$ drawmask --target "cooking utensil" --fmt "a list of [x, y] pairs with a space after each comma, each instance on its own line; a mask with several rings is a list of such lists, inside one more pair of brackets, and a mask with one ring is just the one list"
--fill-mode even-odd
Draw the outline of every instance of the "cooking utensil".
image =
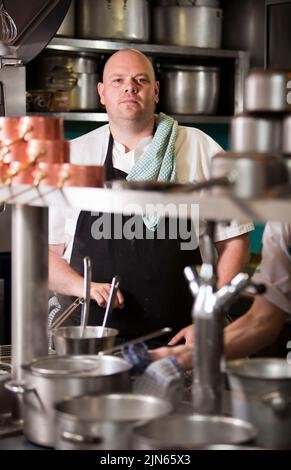
[[290, 112], [291, 108], [291, 100], [288, 100], [288, 89], [291, 78], [291, 72], [286, 70], [260, 69], [252, 69], [245, 81], [245, 88], [244, 101], [245, 111], [253, 113], [270, 112], [279, 113], [286, 112]]
[[99, 353], [101, 354], [112, 354], [122, 350], [124, 348], [131, 345], [138, 344], [138, 343], [147, 341], [161, 336], [169, 333], [173, 330], [169, 327], [165, 327], [156, 331], [131, 340], [127, 341], [122, 344], [117, 346], [110, 349], [104, 350], [103, 353]]
[[132, 427], [137, 423], [146, 421], [162, 416], [171, 412], [172, 408], [171, 404], [167, 401], [153, 396], [138, 394], [118, 394], [113, 394], [94, 396], [83, 396], [65, 400], [56, 404], [56, 448], [64, 450], [89, 449], [95, 450], [104, 449], [130, 449], [130, 435]]
[[153, 8], [153, 33], [154, 43], [159, 44], [196, 47], [211, 48], [220, 48], [221, 44], [222, 22], [222, 10], [217, 8], [209, 8], [205, 6], [178, 6], [160, 7], [158, 6]]
[[90, 309], [90, 292], [92, 276], [92, 272], [91, 259], [87, 256], [85, 256], [83, 261], [84, 263], [84, 282], [83, 293], [84, 303], [82, 304], [81, 321], [81, 338], [84, 337], [85, 328], [87, 327], [89, 317]]
[[0, 0], [0, 40], [7, 44], [9, 44], [13, 42], [18, 34], [16, 25], [13, 19], [10, 15], [6, 9], [4, 5], [4, 1]]
[[120, 282], [120, 277], [116, 275], [116, 276], [113, 277], [110, 290], [109, 297], [102, 325], [100, 330], [98, 331], [99, 335], [98, 337], [102, 337], [103, 335], [104, 328], [107, 321], [108, 317], [111, 313], [113, 308]]
[[149, 21], [149, 6], [147, 0], [98, 0], [98, 3], [94, 0], [83, 0], [78, 4], [79, 8], [77, 22], [77, 35], [81, 38], [92, 38], [111, 39], [115, 40], [119, 39], [126, 40], [133, 42], [140, 42], [144, 43], [149, 41], [150, 28]]
[[248, 420], [258, 429], [258, 434], [256, 442], [264, 447], [279, 449], [291, 449], [291, 440], [290, 436], [291, 422], [291, 366], [285, 359], [269, 358], [253, 358], [227, 362], [227, 371], [231, 392], [231, 407], [232, 413], [235, 417]]
[[75, 326], [66, 326], [64, 327], [58, 327], [53, 330], [52, 329], [54, 349], [58, 355], [82, 355], [86, 354], [90, 355], [99, 353], [99, 352], [113, 348], [117, 336], [119, 332], [117, 329], [111, 328], [103, 328], [102, 337], [100, 333], [101, 326], [87, 326], [84, 331], [84, 337], [81, 336], [81, 327]]
[[83, 304], [84, 303], [84, 299], [83, 297], [79, 297], [66, 309], [62, 313], [56, 320], [52, 322], [52, 324], [47, 328], [50, 330], [52, 330], [58, 328], [75, 310], [78, 306]]
[[267, 153], [275, 153], [280, 152], [281, 146], [281, 121], [278, 119], [267, 117], [240, 114], [231, 119], [231, 137], [230, 148], [232, 152]]
[[241, 420], [229, 417], [217, 416], [196, 415], [175, 415], [165, 416], [151, 421], [151, 422], [134, 427], [132, 434], [133, 436], [133, 448], [141, 450], [152, 449], [194, 449], [200, 446], [214, 444], [238, 444], [252, 441], [256, 436], [255, 428], [251, 424]]
[[217, 107], [219, 95], [220, 77], [219, 67], [183, 65], [161, 65], [161, 110], [174, 114], [202, 115], [204, 114], [208, 115], [215, 114]]
[[8, 389], [15, 393], [23, 395], [23, 403], [24, 435], [31, 441], [37, 444], [53, 448], [55, 440], [55, 414], [54, 407], [56, 403], [69, 396], [78, 396], [86, 394], [92, 394], [129, 392], [131, 388], [130, 373], [131, 365], [121, 358], [110, 356], [67, 356], [50, 356], [35, 359], [29, 364], [23, 366], [24, 382], [18, 383], [13, 381], [5, 384]]

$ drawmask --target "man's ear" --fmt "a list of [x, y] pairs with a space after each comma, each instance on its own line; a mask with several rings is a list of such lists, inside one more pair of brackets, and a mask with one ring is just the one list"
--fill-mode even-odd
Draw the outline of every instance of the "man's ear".
[[155, 94], [154, 93], [155, 103], [158, 103], [159, 101], [159, 97], [160, 83], [157, 81], [155, 84], [155, 90], [154, 88]]
[[102, 82], [98, 82], [97, 86], [97, 90], [99, 94], [100, 98], [100, 100], [101, 104], [105, 105], [104, 100], [104, 84]]

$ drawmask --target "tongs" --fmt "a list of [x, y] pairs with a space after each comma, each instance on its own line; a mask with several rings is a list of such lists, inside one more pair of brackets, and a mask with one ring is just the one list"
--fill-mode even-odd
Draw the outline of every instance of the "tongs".
[[84, 304], [84, 299], [83, 297], [79, 297], [65, 310], [64, 311], [56, 320], [52, 322], [52, 324], [47, 328], [50, 330], [57, 328], [74, 312], [78, 306]]

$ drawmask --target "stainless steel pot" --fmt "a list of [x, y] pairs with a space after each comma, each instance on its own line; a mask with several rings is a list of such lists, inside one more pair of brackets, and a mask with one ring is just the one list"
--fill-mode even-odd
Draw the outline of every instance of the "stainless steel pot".
[[234, 418], [219, 416], [191, 415], [171, 415], [158, 419], [156, 419], [148, 423], [134, 427], [132, 444], [134, 449], [146, 450], [149, 449], [194, 449], [200, 446], [215, 444], [237, 444], [251, 442], [256, 436], [255, 428], [249, 423]]
[[31, 84], [30, 88], [49, 90], [64, 90], [69, 92], [69, 107], [70, 111], [76, 111], [97, 110], [101, 107], [98, 96], [97, 89], [97, 84], [101, 77], [98, 71], [98, 59], [94, 56], [82, 53], [74, 54], [62, 54], [50, 54], [44, 55], [38, 58], [34, 65], [36, 77]]
[[253, 69], [245, 80], [245, 92], [244, 101], [245, 111], [250, 112], [291, 112], [291, 96], [290, 92], [291, 84], [291, 72], [285, 70], [259, 69]]
[[[103, 328], [99, 326], [87, 326], [85, 330], [84, 336], [81, 337], [81, 327], [73, 326], [66, 327], [63, 327], [53, 330], [53, 345], [58, 355], [69, 355], [96, 354], [101, 351], [114, 347], [116, 337], [118, 334], [118, 330], [113, 328]], [[102, 336], [98, 337], [102, 330]]]
[[231, 391], [231, 396], [232, 414], [238, 418], [245, 419], [253, 423], [258, 429], [257, 443], [267, 448], [286, 449], [291, 449], [291, 365], [287, 363], [286, 359], [242, 359], [244, 360], [232, 361], [227, 364], [227, 370]]
[[124, 450], [130, 448], [130, 435], [133, 425], [141, 421], [147, 421], [164, 415], [171, 412], [172, 408], [171, 404], [167, 401], [153, 396], [133, 394], [108, 394], [110, 395], [90, 396], [84, 396], [66, 400], [56, 405], [56, 448], [61, 450], [90, 449]]
[[[232, 187], [231, 189], [236, 196], [243, 199], [253, 198], [272, 197], [284, 190], [289, 181], [289, 172], [285, 160], [281, 157], [277, 155], [250, 153], [240, 153], [227, 152], [218, 154], [212, 159], [211, 166], [211, 178], [218, 178], [224, 176], [229, 176], [232, 181]], [[214, 190], [217, 194], [222, 192], [229, 191], [229, 189], [218, 188]]]
[[274, 153], [280, 152], [281, 147], [281, 121], [277, 119], [265, 117], [256, 117], [249, 115], [242, 115], [244, 114], [233, 117], [231, 121], [230, 150], [234, 152]]
[[213, 114], [216, 112], [219, 94], [219, 80], [220, 76], [218, 67], [172, 65], [161, 67], [161, 76], [162, 88], [161, 97], [161, 109], [166, 112], [173, 114]]
[[77, 30], [78, 37], [85, 38], [99, 38], [115, 40], [120, 39], [135, 42], [149, 42], [149, 6], [147, 0], [82, 0], [78, 5]]
[[56, 34], [56, 36], [74, 37], [75, 35], [75, 13], [76, 7], [75, 0], [72, 0], [70, 6], [66, 15]]
[[282, 152], [285, 154], [290, 155], [291, 153], [291, 116], [287, 116], [283, 121], [282, 132]]
[[23, 366], [24, 378], [24, 383], [11, 382], [6, 384], [12, 392], [23, 394], [24, 414], [24, 434], [31, 441], [37, 444], [53, 448], [55, 437], [55, 414], [54, 407], [56, 403], [69, 396], [74, 396], [92, 393], [127, 392], [131, 389], [130, 374], [131, 365], [121, 358], [103, 355], [105, 356], [48, 356], [36, 359], [27, 365]]
[[222, 10], [215, 8], [209, 8], [205, 6], [170, 6], [168, 7], [157, 7], [153, 8], [153, 38], [155, 43], [159, 44], [200, 47], [209, 48], [221, 48]]

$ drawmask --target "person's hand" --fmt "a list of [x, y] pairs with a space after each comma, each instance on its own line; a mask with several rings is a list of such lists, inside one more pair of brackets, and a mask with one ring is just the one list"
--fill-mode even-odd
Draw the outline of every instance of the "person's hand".
[[192, 324], [187, 327], [186, 327], [181, 330], [169, 341], [168, 345], [172, 346], [177, 344], [182, 340], [184, 340], [186, 346], [190, 346], [194, 344], [194, 325]]
[[[111, 284], [109, 283], [98, 283], [92, 282], [91, 285], [90, 291], [90, 295], [91, 299], [95, 300], [100, 307], [106, 307], [109, 297], [110, 290], [111, 288]], [[122, 294], [120, 290], [118, 288], [117, 292], [116, 297], [113, 307], [113, 308], [117, 308], [122, 309], [124, 306], [124, 299]]]
[[194, 346], [179, 345], [174, 347], [162, 347], [149, 351], [149, 355], [151, 360], [157, 360], [166, 357], [170, 356], [174, 356], [179, 364], [184, 368], [182, 369], [188, 369], [192, 368]]

